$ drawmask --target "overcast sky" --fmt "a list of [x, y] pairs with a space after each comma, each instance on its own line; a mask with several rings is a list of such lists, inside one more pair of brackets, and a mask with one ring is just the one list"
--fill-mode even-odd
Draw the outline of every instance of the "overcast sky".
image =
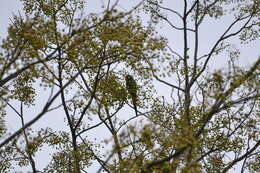
[[[10, 22], [13, 13], [17, 15], [19, 10], [22, 10], [22, 6], [19, 0], [2, 0], [0, 7], [0, 39], [4, 38], [7, 34], [7, 27]], [[202, 30], [203, 35], [201, 38], [201, 49], [207, 51], [214, 42], [214, 40], [208, 38], [218, 37], [222, 30], [226, 25], [222, 22], [215, 21], [211, 20]], [[248, 44], [250, 45], [245, 46], [237, 45], [237, 49], [238, 48], [242, 50], [241, 59], [240, 63], [244, 66], [249, 66], [258, 57], [260, 48], [260, 40]], [[172, 33], [167, 24], [160, 24], [161, 28], [159, 34], [160, 34], [169, 38], [170, 46], [177, 50], [181, 50], [182, 46], [182, 35]], [[64, 116], [56, 116], [61, 112], [57, 111], [52, 113], [45, 116], [38, 122], [33, 126], [50, 126], [59, 129], [59, 125], [63, 120]], [[40, 98], [36, 101], [36, 106], [33, 112], [31, 110], [27, 110], [28, 116], [27, 115], [28, 120], [36, 115], [36, 113], [40, 111], [41, 106], [38, 107], [37, 105], [41, 105], [41, 98], [46, 98], [45, 94], [42, 90], [36, 98]], [[20, 127], [12, 122], [19, 122], [18, 118], [12, 111], [8, 111], [8, 126], [12, 131]], [[137, 0], [122, 0], [119, 7], [122, 9], [127, 9], [138, 2]], [[96, 11], [102, 2], [101, 0], [97, 2], [91, 1], [88, 6], [90, 10]], [[218, 57], [210, 64], [216, 66], [221, 66], [225, 65], [223, 59], [221, 59], [226, 57]], [[40, 152], [42, 161], [36, 164], [41, 168], [45, 166], [43, 160], [48, 158], [47, 152]], [[108, 135], [100, 131], [95, 129], [95, 133], [91, 134], [94, 136], [104, 136]], [[167, 6], [174, 6], [177, 8], [179, 7], [174, 4], [172, 0], [171, 3], [168, 3]], [[236, 39], [232, 42], [236, 43]]]

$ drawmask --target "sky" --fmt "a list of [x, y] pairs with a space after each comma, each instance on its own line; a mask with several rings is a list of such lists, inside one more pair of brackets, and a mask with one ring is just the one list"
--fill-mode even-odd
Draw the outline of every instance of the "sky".
[[[1, 2], [0, 9], [0, 39], [6, 37], [7, 33], [7, 25], [11, 23], [12, 14], [18, 14], [19, 10], [22, 10], [22, 4], [17, 0], [6, 0]], [[226, 26], [225, 22], [214, 21], [212, 20], [206, 24], [202, 30], [203, 35], [201, 38], [201, 43], [200, 45], [203, 50], [207, 51], [214, 42], [214, 39], [207, 39], [209, 38], [218, 37]], [[245, 46], [237, 45], [237, 48], [242, 50], [240, 62], [242, 66], [249, 67], [259, 55], [259, 50], [260, 40], [248, 44], [250, 45]], [[60, 123], [64, 121], [62, 116], [58, 116], [61, 112], [59, 110], [45, 116], [38, 122], [32, 127], [36, 127], [34, 128], [48, 126], [52, 127], [57, 130], [65, 124]], [[177, 50], [181, 50], [182, 34], [173, 33], [167, 24], [160, 24], [159, 30], [159, 34], [160, 34], [169, 38], [169, 42], [172, 47]], [[41, 99], [47, 97], [42, 89], [37, 97], [35, 106], [33, 112], [32, 109], [26, 111], [27, 117], [27, 121], [37, 114], [41, 109]], [[20, 127], [12, 122], [19, 122], [18, 117], [9, 109], [7, 118], [8, 128], [13, 131]], [[128, 0], [121, 0], [119, 6], [122, 10], [127, 9], [132, 6], [138, 2], [137, 0], [130, 1]], [[95, 2], [90, 0], [88, 6], [90, 11], [95, 12], [105, 0], [100, 0]], [[212, 68], [225, 66], [226, 65], [223, 60], [224, 57], [216, 57], [209, 67], [213, 67]], [[40, 161], [36, 164], [41, 168], [45, 166], [43, 160], [50, 158], [47, 152], [39, 152], [40, 156]], [[110, 134], [105, 133], [101, 130], [95, 130], [95, 132], [90, 133], [90, 137], [96, 137], [94, 136], [104, 137]], [[174, 4], [170, 1], [165, 6], [172, 6], [177, 9], [182, 5], [178, 4]], [[168, 94], [165, 90], [161, 88], [163, 86], [158, 86], [161, 92], [165, 92], [164, 94]], [[233, 40], [234, 44], [236, 44], [238, 40]], [[232, 18], [227, 18], [226, 21], [227, 22]], [[94, 170], [96, 168], [90, 168]], [[24, 169], [19, 171], [25, 171]], [[178, 21], [175, 22], [178, 23]]]

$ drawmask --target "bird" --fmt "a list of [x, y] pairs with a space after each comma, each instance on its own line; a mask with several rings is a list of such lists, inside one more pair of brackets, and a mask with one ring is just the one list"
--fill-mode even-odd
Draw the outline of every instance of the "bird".
[[137, 105], [137, 91], [138, 89], [137, 84], [133, 77], [131, 75], [127, 74], [125, 77], [126, 84], [126, 88], [128, 92], [128, 93], [131, 97], [133, 105], [136, 115], [137, 116], [138, 116]]

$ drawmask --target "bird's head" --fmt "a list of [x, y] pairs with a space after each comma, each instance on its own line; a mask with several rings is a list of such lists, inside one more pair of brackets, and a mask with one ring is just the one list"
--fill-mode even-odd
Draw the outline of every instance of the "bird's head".
[[125, 80], [128, 81], [132, 80], [133, 78], [131, 75], [127, 74], [125, 76]]

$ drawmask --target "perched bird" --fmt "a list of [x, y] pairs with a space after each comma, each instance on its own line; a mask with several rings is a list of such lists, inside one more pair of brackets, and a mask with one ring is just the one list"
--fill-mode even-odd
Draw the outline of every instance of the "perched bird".
[[130, 94], [133, 104], [135, 110], [136, 116], [138, 115], [137, 112], [138, 114], [137, 109], [137, 90], [138, 88], [136, 82], [132, 76], [128, 74], [125, 76], [126, 84], [126, 89], [127, 87], [128, 94]]

